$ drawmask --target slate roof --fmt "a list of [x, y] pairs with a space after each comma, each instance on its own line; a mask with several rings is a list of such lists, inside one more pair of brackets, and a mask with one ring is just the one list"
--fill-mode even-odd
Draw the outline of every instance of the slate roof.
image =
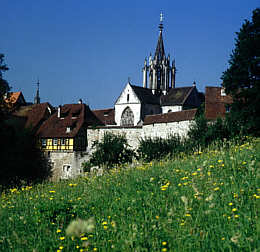
[[[37, 136], [44, 138], [72, 138], [76, 136], [83, 125], [87, 126], [92, 125], [102, 125], [102, 124], [89, 108], [89, 107], [84, 104], [66, 104], [61, 107], [60, 112], [60, 117], [58, 117], [58, 110], [46, 121], [43, 123], [37, 132]], [[66, 130], [70, 127], [70, 131]]]
[[225, 117], [226, 113], [226, 105], [228, 104], [232, 104], [233, 101], [231, 96], [227, 95], [221, 95], [221, 87], [206, 87], [205, 98], [205, 117], [208, 119], [216, 119], [219, 117]]
[[141, 102], [141, 103], [152, 104], [160, 104], [160, 100], [159, 96], [155, 95], [153, 95], [152, 90], [147, 88], [142, 88], [144, 87], [137, 86], [130, 84], [130, 85], [133, 89], [137, 96]]
[[166, 106], [183, 105], [184, 104], [189, 95], [192, 91], [192, 90], [196, 88], [195, 86], [189, 86], [191, 87], [186, 87], [174, 88], [170, 89], [167, 95], [162, 95], [161, 98], [161, 104], [162, 106]]
[[151, 124], [162, 123], [177, 122], [181, 121], [194, 120], [197, 109], [193, 109], [189, 110], [185, 110], [177, 112], [171, 112], [163, 114], [151, 115], [146, 116], [144, 119], [143, 125], [147, 125]]
[[47, 102], [45, 103], [35, 104], [28, 106], [22, 106], [13, 113], [14, 116], [22, 117], [26, 118], [25, 128], [30, 128], [35, 131], [36, 131], [45, 120], [47, 120], [50, 115], [54, 112], [54, 108], [48, 103]]
[[109, 109], [94, 110], [92, 111], [99, 120], [105, 125], [116, 125], [114, 118], [115, 116], [115, 112], [114, 108], [107, 108]]
[[165, 56], [164, 46], [163, 41], [162, 32], [161, 30], [159, 36], [156, 49], [154, 57], [154, 60], [156, 57], [158, 61], [161, 61]]

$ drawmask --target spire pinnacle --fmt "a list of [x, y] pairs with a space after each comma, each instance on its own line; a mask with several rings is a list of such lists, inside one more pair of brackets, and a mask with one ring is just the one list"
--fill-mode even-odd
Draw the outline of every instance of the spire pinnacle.
[[39, 79], [38, 77], [37, 84], [37, 88], [36, 95], [34, 99], [34, 104], [39, 104], [40, 102], [39, 90], [39, 86], [40, 82], [39, 83]]
[[163, 29], [163, 14], [161, 11], [160, 16], [160, 22], [159, 27], [161, 33]]

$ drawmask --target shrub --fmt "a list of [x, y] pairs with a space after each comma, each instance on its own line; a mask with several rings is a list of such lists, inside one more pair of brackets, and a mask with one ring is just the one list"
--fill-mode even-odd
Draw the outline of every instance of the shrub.
[[158, 137], [154, 138], [148, 137], [150, 138], [140, 139], [139, 143], [139, 147], [137, 151], [139, 158], [144, 160], [145, 161], [158, 160], [163, 158], [167, 156], [167, 155], [171, 155], [182, 152], [184, 150], [184, 146], [182, 142], [180, 137], [177, 135], [172, 135], [170, 136], [169, 136], [165, 139]]
[[123, 135], [116, 135], [112, 133], [108, 132], [109, 133], [105, 133], [103, 138], [101, 142], [95, 141], [93, 144], [92, 148], [96, 148], [94, 152], [91, 156], [89, 162], [86, 162], [83, 166], [85, 171], [88, 171], [90, 168], [90, 166], [105, 166], [106, 168], [110, 168], [114, 165], [125, 164], [123, 163], [131, 162], [133, 157], [134, 157], [134, 151], [130, 149], [125, 136]]

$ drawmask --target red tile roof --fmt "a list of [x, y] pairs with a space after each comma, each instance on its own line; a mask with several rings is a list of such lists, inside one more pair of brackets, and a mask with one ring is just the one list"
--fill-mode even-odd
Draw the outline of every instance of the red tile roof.
[[108, 108], [110, 109], [93, 110], [93, 112], [98, 119], [105, 125], [116, 125], [114, 118], [115, 116], [115, 110], [112, 108]]
[[10, 106], [21, 105], [25, 105], [26, 103], [23, 95], [22, 92], [11, 92], [9, 93], [8, 94], [8, 98], [5, 99], [5, 101], [6, 103], [12, 105]]
[[233, 101], [231, 96], [225, 94], [223, 89], [220, 87], [206, 87], [205, 98], [205, 117], [208, 119], [216, 119], [219, 117], [225, 117], [226, 111], [226, 105], [228, 104], [232, 104]]
[[37, 136], [44, 138], [50, 137], [51, 138], [72, 138], [76, 136], [81, 128], [85, 125], [85, 126], [94, 125], [92, 124], [98, 125], [102, 124], [95, 116], [89, 108], [89, 107], [84, 104], [65, 104], [60, 109], [60, 116], [58, 117], [59, 112], [58, 111], [59, 109], [46, 121], [43, 123], [37, 132]]
[[26, 122], [25, 126], [26, 128], [30, 128], [35, 131], [37, 131], [37, 130], [43, 122], [49, 118], [54, 111], [54, 108], [48, 103], [43, 103], [39, 104], [35, 104], [28, 106], [22, 106], [17, 110], [13, 113], [13, 115], [26, 118]]
[[189, 110], [185, 110], [177, 112], [171, 112], [163, 114], [153, 115], [149, 115], [145, 117], [143, 125], [153, 124], [160, 123], [178, 122], [181, 121], [193, 120], [197, 111], [197, 109], [193, 109]]

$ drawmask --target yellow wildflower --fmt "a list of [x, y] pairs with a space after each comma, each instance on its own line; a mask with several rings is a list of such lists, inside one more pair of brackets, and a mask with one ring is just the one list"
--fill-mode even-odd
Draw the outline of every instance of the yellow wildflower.
[[88, 238], [86, 237], [81, 237], [82, 242], [83, 241], [88, 240]]
[[232, 206], [234, 204], [231, 202], [227, 205]]
[[65, 237], [61, 237], [58, 239], [63, 240], [65, 239]]
[[167, 244], [167, 242], [163, 241], [162, 244], [164, 246], [168, 245]]
[[232, 211], [233, 212], [237, 211], [237, 208], [233, 208]]
[[55, 232], [60, 233], [61, 231], [61, 229], [57, 229], [57, 231]]
[[157, 216], [154, 217], [158, 220], [159, 218], [158, 214]]

